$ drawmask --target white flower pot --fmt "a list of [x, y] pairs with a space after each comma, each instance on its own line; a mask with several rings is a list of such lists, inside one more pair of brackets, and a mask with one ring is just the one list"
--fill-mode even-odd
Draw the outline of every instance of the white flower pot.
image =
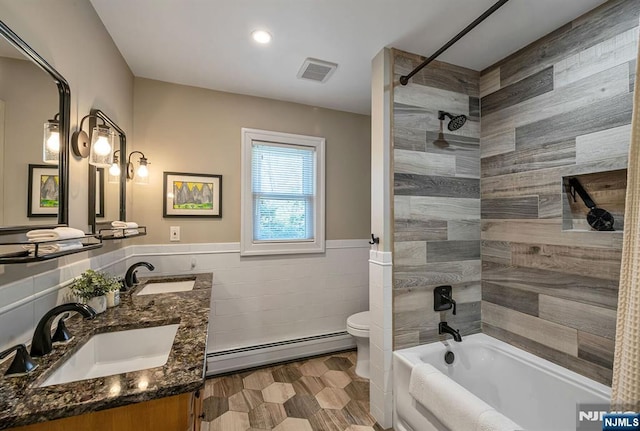
[[105, 312], [107, 307], [107, 299], [106, 295], [102, 295], [102, 296], [95, 297], [85, 301], [86, 305], [87, 305], [94, 309], [94, 311], [98, 314]]
[[118, 291], [110, 291], [106, 294], [107, 302], [107, 308], [110, 308], [119, 305], [120, 301], [120, 292]]

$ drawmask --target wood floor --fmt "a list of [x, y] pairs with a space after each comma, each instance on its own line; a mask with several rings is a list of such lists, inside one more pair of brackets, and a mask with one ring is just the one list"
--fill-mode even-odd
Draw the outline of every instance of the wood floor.
[[204, 391], [202, 431], [252, 431], [263, 430], [286, 431], [383, 431], [369, 413], [369, 381], [355, 375], [356, 351], [350, 351], [259, 369], [207, 380]]

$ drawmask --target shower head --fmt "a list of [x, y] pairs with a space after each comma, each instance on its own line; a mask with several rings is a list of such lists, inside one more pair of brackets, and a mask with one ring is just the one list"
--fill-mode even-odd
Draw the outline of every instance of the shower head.
[[446, 127], [451, 131], [455, 131], [459, 129], [466, 123], [467, 117], [464, 115], [453, 116], [452, 114], [443, 111], [439, 111], [438, 119], [442, 121], [445, 120], [445, 117], [449, 117], [450, 121]]

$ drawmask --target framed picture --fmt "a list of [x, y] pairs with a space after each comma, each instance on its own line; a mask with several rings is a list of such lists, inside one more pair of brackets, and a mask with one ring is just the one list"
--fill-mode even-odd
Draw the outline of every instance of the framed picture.
[[105, 195], [104, 197], [105, 189], [105, 168], [96, 168], [96, 195], [95, 201], [96, 209], [95, 207], [96, 217], [105, 217]]
[[222, 175], [199, 174], [168, 172], [164, 172], [164, 183], [163, 194], [164, 198], [163, 207], [163, 217], [197, 217], [222, 218]]
[[44, 165], [28, 164], [28, 202], [27, 213], [28, 217], [57, 217], [58, 213], [59, 199], [59, 171], [57, 166], [51, 165]]

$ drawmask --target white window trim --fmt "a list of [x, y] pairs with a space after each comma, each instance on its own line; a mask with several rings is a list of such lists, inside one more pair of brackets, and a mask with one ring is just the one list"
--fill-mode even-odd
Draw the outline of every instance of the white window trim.
[[[313, 253], [325, 253], [325, 139], [321, 137], [309, 136], [246, 128], [242, 128], [241, 169], [241, 231], [240, 252], [241, 256], [288, 254]], [[251, 158], [252, 145], [253, 141], [269, 142], [316, 148], [316, 195], [314, 235], [314, 241], [278, 241], [253, 243], [253, 219], [252, 212], [253, 208]]]

